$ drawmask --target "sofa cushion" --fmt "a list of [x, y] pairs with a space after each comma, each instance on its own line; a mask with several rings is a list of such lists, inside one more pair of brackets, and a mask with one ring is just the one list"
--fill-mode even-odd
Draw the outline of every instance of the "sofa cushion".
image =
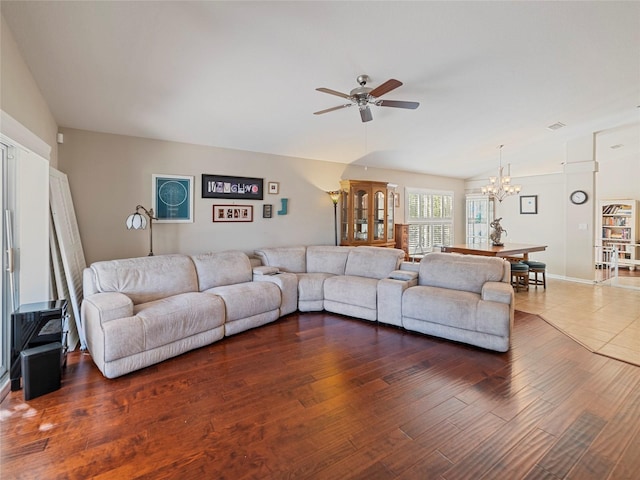
[[233, 321], [276, 310], [279, 310], [281, 303], [281, 292], [279, 288], [276, 284], [268, 282], [249, 282], [239, 284], [220, 286], [209, 289], [204, 293], [212, 293], [219, 296], [223, 299], [226, 309], [226, 322]]
[[286, 272], [299, 273], [306, 272], [306, 246], [295, 246], [293, 247], [282, 247], [266, 248], [254, 251], [254, 254], [261, 260], [263, 265], [268, 266], [278, 267], [280, 271]]
[[211, 288], [220, 286], [237, 284], [252, 281], [253, 275], [251, 264], [247, 255], [240, 251], [223, 251], [225, 252], [209, 253], [192, 256], [197, 271], [199, 283], [199, 290], [204, 291]]
[[187, 255], [163, 255], [95, 262], [89, 268], [94, 272], [95, 285], [99, 292], [119, 292], [127, 295], [136, 305], [183, 293], [198, 291], [198, 281], [193, 262]]
[[392, 248], [362, 246], [350, 250], [345, 269], [345, 274], [348, 275], [372, 278], [377, 279], [387, 278], [390, 273], [398, 268], [404, 257], [404, 251]]
[[487, 281], [499, 282], [503, 279], [505, 261], [501, 258], [470, 255], [459, 255], [448, 253], [432, 253], [421, 259], [419, 271], [419, 285], [438, 287], [471, 292], [480, 294], [483, 286]]
[[425, 286], [417, 286], [406, 289], [402, 297], [402, 317], [416, 319], [450, 326], [467, 330], [476, 330], [476, 314], [477, 306], [480, 301], [480, 296], [474, 293], [444, 288]]
[[102, 324], [105, 333], [104, 360], [108, 362], [112, 361], [166, 345], [181, 339], [216, 328], [224, 324], [224, 305], [221, 298], [196, 292], [190, 292], [136, 305], [133, 317], [122, 317]]
[[145, 350], [168, 344], [179, 339], [185, 338], [214, 328], [224, 324], [225, 316], [225, 307], [221, 298], [195, 292], [183, 294], [169, 297], [144, 304], [138, 305], [133, 309], [137, 317], [142, 321], [145, 337]]
[[321, 273], [303, 273], [297, 274], [298, 280], [298, 301], [309, 301], [318, 300], [322, 301], [324, 298], [324, 283], [326, 279], [335, 276], [329, 273]]
[[376, 310], [377, 306], [377, 288], [378, 280], [361, 276], [347, 276], [334, 276], [325, 280], [324, 285], [324, 295], [325, 301], [332, 301]]
[[349, 253], [353, 247], [339, 246], [308, 246], [306, 252], [306, 273], [328, 273], [336, 275], [344, 275], [346, 264]]

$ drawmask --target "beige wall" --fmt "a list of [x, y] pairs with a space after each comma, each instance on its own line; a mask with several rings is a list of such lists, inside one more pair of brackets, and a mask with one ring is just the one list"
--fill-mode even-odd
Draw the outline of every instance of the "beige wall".
[[41, 139], [51, 146], [50, 165], [56, 167], [58, 164], [58, 156], [56, 138], [58, 130], [57, 125], [29, 69], [22, 58], [18, 47], [8, 26], [2, 16], [0, 30], [1, 39], [0, 44], [0, 109], [7, 113]]
[[[102, 260], [146, 255], [149, 247], [149, 231], [126, 231], [125, 220], [138, 203], [150, 209], [152, 194], [152, 174], [190, 175], [195, 177], [194, 224], [153, 224], [154, 253], [192, 253], [237, 249], [249, 252], [258, 247], [303, 244], [334, 244], [333, 206], [325, 191], [339, 189], [339, 179], [380, 180], [398, 184], [398, 192], [403, 195], [405, 186], [452, 190], [456, 196], [459, 219], [464, 215], [464, 184], [462, 180], [362, 167], [249, 152], [69, 129], [62, 129], [65, 140], [59, 149], [60, 170], [67, 173], [87, 263]], [[251, 204], [254, 208], [254, 221], [250, 223], [212, 223], [212, 205], [235, 202], [201, 198], [201, 174], [214, 174], [263, 178], [265, 182], [276, 181], [280, 183], [279, 195], [265, 194], [263, 201], [234, 201], [239, 204]], [[273, 205], [274, 214], [272, 219], [262, 219], [262, 206], [265, 202]], [[277, 215], [282, 198], [289, 198], [289, 211], [287, 215]], [[464, 236], [461, 221], [455, 235], [462, 240]], [[397, 211], [401, 220], [404, 210], [401, 206]]]

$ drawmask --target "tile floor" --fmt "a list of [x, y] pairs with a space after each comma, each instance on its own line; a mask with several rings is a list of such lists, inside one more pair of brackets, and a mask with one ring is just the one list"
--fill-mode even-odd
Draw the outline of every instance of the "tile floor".
[[640, 289], [614, 287], [598, 284], [592, 285], [547, 278], [547, 288], [531, 286], [529, 290], [517, 292], [515, 306], [517, 310], [537, 314], [563, 332], [593, 352], [640, 366]]

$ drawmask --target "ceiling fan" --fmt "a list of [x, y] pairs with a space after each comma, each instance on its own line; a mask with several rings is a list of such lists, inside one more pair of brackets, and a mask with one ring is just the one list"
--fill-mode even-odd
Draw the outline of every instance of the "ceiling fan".
[[360, 86], [351, 90], [349, 94], [342, 93], [334, 90], [322, 87], [315, 90], [338, 96], [349, 100], [351, 102], [342, 105], [315, 112], [314, 115], [319, 115], [340, 109], [357, 105], [361, 116], [362, 122], [370, 122], [373, 118], [369, 105], [410, 109], [415, 109], [419, 106], [418, 102], [387, 100], [378, 99], [383, 95], [403, 85], [403, 83], [395, 79], [391, 79], [375, 88], [366, 87], [366, 83], [370, 81], [370, 77], [366, 75], [361, 75], [357, 77], [357, 81]]

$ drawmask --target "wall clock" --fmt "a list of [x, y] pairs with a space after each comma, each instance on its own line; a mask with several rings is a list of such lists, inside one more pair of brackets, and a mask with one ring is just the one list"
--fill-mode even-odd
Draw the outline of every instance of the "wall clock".
[[570, 196], [570, 200], [573, 204], [580, 205], [584, 204], [588, 200], [588, 196], [587, 193], [581, 190], [577, 190], [573, 192], [572, 192]]

